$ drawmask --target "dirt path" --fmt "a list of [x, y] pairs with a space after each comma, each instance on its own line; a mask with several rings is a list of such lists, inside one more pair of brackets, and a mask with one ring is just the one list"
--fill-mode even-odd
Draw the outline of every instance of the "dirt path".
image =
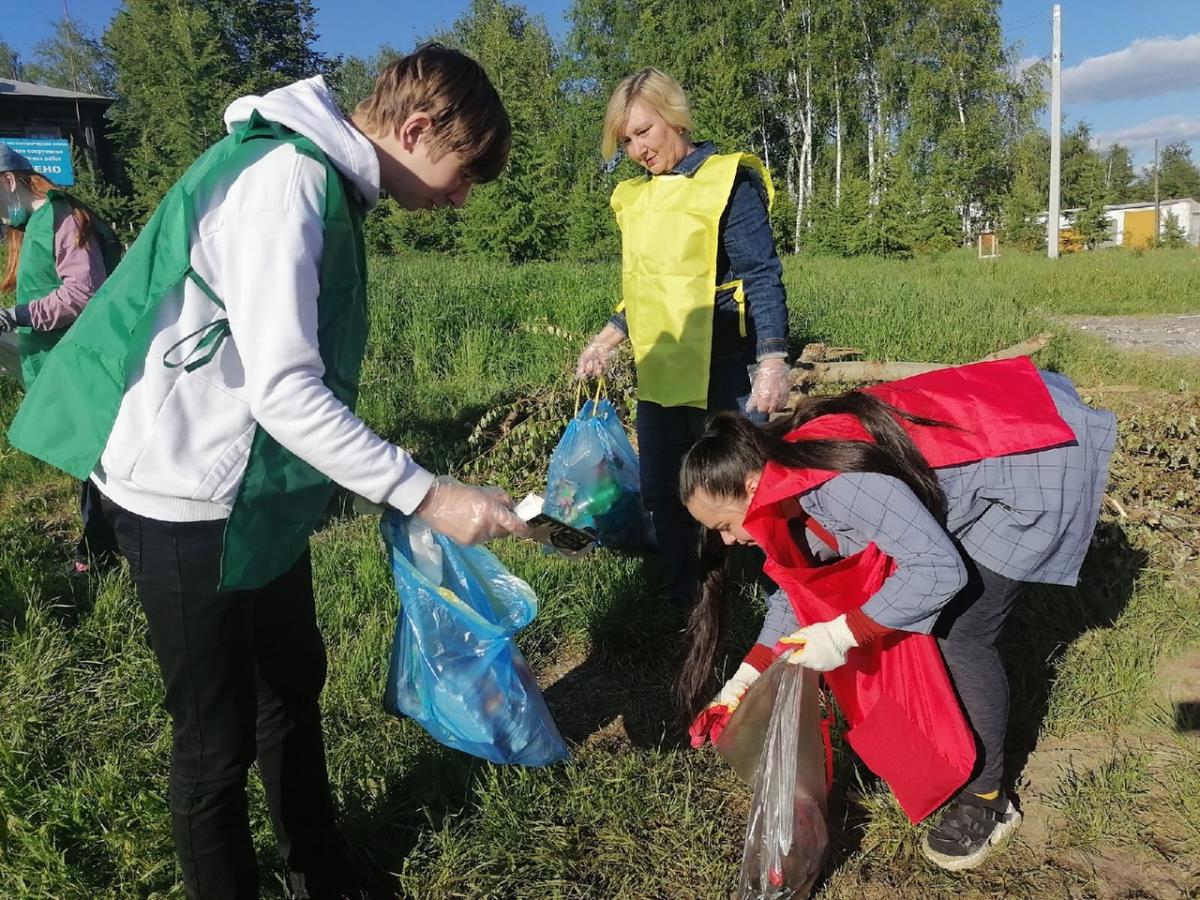
[[1200, 356], [1200, 313], [1145, 316], [1057, 316], [1057, 320], [1083, 331], [1101, 336], [1118, 349], [1162, 353], [1173, 356]]

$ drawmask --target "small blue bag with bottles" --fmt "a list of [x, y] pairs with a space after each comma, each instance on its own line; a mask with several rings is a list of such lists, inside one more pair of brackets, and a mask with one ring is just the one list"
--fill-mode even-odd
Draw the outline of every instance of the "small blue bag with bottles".
[[482, 547], [464, 547], [393, 510], [384, 514], [380, 528], [390, 553], [393, 575], [400, 603], [384, 700], [387, 711], [413, 718], [443, 745], [498, 763], [541, 766], [568, 758], [569, 753], [531, 672], [515, 644], [514, 636], [536, 616], [538, 601], [530, 585], [509, 573], [494, 555]]
[[586, 400], [566, 428], [549, 462], [544, 509], [548, 514], [577, 528], [594, 532], [602, 546], [636, 551], [646, 545], [646, 516], [641, 497], [638, 459], [612, 403], [601, 396], [605, 386], [602, 379], [595, 396]]

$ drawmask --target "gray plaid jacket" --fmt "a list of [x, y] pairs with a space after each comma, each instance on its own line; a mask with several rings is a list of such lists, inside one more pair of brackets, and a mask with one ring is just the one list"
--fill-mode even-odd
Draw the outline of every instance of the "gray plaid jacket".
[[[877, 473], [844, 473], [798, 497], [803, 509], [837, 538], [839, 556], [855, 554], [872, 541], [897, 562], [897, 570], [862, 608], [869, 617], [886, 626], [929, 633], [942, 606], [967, 584], [966, 568], [951, 533], [974, 562], [1013, 580], [1069, 585], [1075, 584], [1093, 532], [1107, 479], [1107, 465], [1117, 437], [1115, 418], [1110, 412], [1087, 407], [1065, 376], [1042, 372], [1042, 376], [1063, 418], [1077, 434], [1076, 444], [936, 470], [948, 504], [947, 527], [938, 524], [904, 482]], [[769, 612], [759, 641], [770, 644], [797, 627], [786, 597], [779, 592], [768, 599]], [[821, 558], [833, 556], [829, 548], [805, 531], [811, 548]]]

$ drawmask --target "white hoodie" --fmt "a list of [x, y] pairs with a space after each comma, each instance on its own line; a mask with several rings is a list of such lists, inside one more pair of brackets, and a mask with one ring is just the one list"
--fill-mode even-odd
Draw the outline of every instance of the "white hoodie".
[[[323, 242], [322, 215], [326, 176], [323, 165], [296, 152], [292, 145], [263, 142], [260, 156], [234, 177], [225, 177], [194, 197], [196, 226], [191, 238], [191, 264], [227, 307], [224, 313], [188, 279], [162, 299], [146, 361], [130, 367], [126, 392], [93, 480], [111, 500], [135, 514], [163, 521], [201, 521], [227, 518], [236, 498], [256, 428], [261, 427], [286, 448], [337, 483], [369, 499], [410, 513], [420, 503], [434, 478], [404, 451], [376, 435], [325, 387], [317, 333], [317, 292]], [[379, 168], [374, 146], [343, 117], [321, 77], [314, 77], [266, 94], [239, 98], [226, 109], [225, 124], [231, 132], [255, 111], [310, 138], [372, 207], [379, 197]], [[191, 372], [163, 365], [164, 353], [179, 341], [225, 315], [231, 332], [212, 361]], [[184, 344], [183, 353], [195, 345], [194, 337]]]

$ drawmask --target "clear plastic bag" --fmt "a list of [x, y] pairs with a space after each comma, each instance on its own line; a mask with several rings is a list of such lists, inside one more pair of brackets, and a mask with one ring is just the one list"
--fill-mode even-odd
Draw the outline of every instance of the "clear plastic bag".
[[738, 900], [801, 900], [808, 897], [822, 866], [828, 843], [825, 749], [821, 732], [817, 673], [780, 659], [748, 691], [715, 746], [743, 778], [755, 785], [744, 848]]
[[602, 385], [595, 398], [585, 401], [565, 430], [549, 462], [544, 510], [549, 515], [577, 528], [593, 531], [603, 546], [621, 549], [641, 549], [646, 543], [645, 512], [641, 497], [638, 459], [612, 403], [600, 397]]
[[416, 719], [439, 743], [494, 762], [539, 766], [565, 759], [569, 754], [533, 676], [514, 642], [514, 636], [537, 615], [537, 598], [527, 583], [511, 574], [489, 550], [479, 546], [463, 547], [412, 519], [390, 510], [380, 522], [401, 604], [397, 620], [384, 700], [386, 710]]

